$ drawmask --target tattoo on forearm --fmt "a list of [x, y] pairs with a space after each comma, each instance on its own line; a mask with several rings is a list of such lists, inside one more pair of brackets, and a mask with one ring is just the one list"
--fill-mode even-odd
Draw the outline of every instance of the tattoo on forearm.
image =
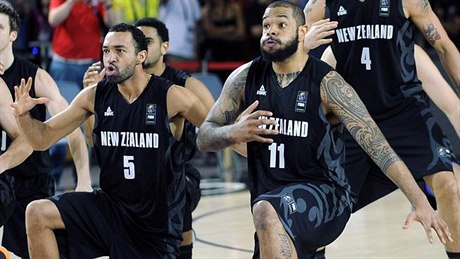
[[366, 108], [355, 91], [335, 71], [331, 71], [323, 80], [321, 84], [322, 91], [321, 92], [322, 101], [328, 105], [344, 124], [351, 134], [361, 146], [384, 172], [386, 173], [389, 166], [395, 161], [400, 160], [389, 145], [378, 127], [369, 114]]
[[425, 28], [423, 32], [425, 36], [425, 37], [429, 42], [432, 45], [434, 45], [437, 39], [438, 40], [441, 38], [439, 33], [436, 28], [432, 23], [429, 23]]
[[291, 247], [290, 248], [289, 238], [286, 234], [282, 233], [278, 233], [280, 244], [280, 248], [279, 255], [274, 258], [285, 259], [287, 259], [292, 258]]
[[278, 81], [279, 86], [283, 88], [289, 85], [301, 72], [302, 71], [297, 71], [297, 72], [286, 74], [280, 74], [276, 73], [277, 79], [277, 83]]

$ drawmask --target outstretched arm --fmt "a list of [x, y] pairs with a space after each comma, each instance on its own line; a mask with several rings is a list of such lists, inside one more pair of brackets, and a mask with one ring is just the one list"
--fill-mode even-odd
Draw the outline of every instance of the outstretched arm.
[[44, 122], [39, 121], [31, 117], [29, 112], [35, 105], [45, 103], [48, 99], [43, 97], [37, 98], [31, 98], [29, 93], [32, 83], [32, 78], [28, 78], [27, 83], [23, 78], [19, 87], [15, 87], [15, 101], [11, 106], [17, 121], [20, 129], [24, 134], [31, 146], [36, 150], [46, 150], [53, 144], [76, 129], [86, 120], [88, 116], [94, 113], [94, 107], [93, 107], [95, 91], [94, 87], [86, 89], [79, 93], [70, 106], [63, 111]]
[[0, 155], [0, 174], [7, 170], [15, 167], [22, 163], [33, 151], [31, 147], [27, 142], [26, 138], [20, 134], [14, 117], [11, 112], [11, 108], [10, 106], [13, 101], [10, 93], [4, 81], [0, 79], [0, 96], [3, 96], [0, 100], [0, 122], [1, 126], [13, 140], [9, 147], [4, 153]]
[[[276, 131], [259, 129], [259, 126], [265, 124], [270, 125], [275, 123], [274, 120], [264, 119], [259, 119], [260, 116], [271, 116], [272, 112], [260, 110], [253, 112], [257, 107], [258, 102], [251, 104], [243, 113], [243, 105], [244, 89], [249, 68], [251, 63], [248, 63], [241, 66], [231, 73], [225, 83], [220, 96], [209, 112], [207, 117], [200, 129], [197, 140], [198, 148], [202, 151], [217, 151], [236, 144], [252, 141], [257, 141], [271, 143], [272, 139], [261, 137], [260, 135], [278, 134]], [[234, 121], [239, 117], [238, 123]]]
[[[89, 155], [82, 129], [78, 128], [68, 135], [68, 145], [76, 168], [77, 176], [77, 191], [92, 191], [89, 169]], [[55, 82], [47, 72], [42, 69], [39, 69], [36, 76], [35, 85], [37, 96], [42, 97], [47, 97], [49, 101], [46, 106], [51, 116], [55, 115], [67, 108], [68, 104], [64, 97], [60, 93], [58, 87]]]
[[323, 79], [321, 83], [321, 97], [327, 111], [330, 111], [340, 119], [354, 138], [380, 168], [401, 190], [416, 209], [416, 211], [410, 213], [406, 221], [405, 228], [414, 220], [419, 221], [425, 228], [430, 244], [432, 241], [431, 228], [435, 229], [441, 241], [445, 244], [447, 240], [451, 240], [450, 233], [446, 224], [435, 212], [428, 203], [426, 197], [420, 189], [406, 166], [390, 146], [353, 88], [345, 82], [343, 78], [335, 71], [331, 71]]
[[449, 38], [447, 34], [435, 13], [433, 11], [428, 0], [403, 0], [403, 7], [407, 17], [410, 18], [422, 33], [426, 39], [436, 50], [441, 60], [450, 76], [453, 80], [457, 87], [460, 87], [460, 54], [454, 43]]

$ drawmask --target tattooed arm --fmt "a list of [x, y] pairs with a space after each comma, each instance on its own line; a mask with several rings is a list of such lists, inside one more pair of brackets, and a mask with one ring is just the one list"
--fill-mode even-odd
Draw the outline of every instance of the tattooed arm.
[[[260, 116], [272, 116], [271, 112], [262, 110], [254, 111], [258, 105], [257, 101], [252, 104], [243, 112], [244, 91], [247, 75], [251, 63], [246, 63], [232, 72], [226, 81], [220, 96], [209, 112], [205, 121], [200, 128], [197, 139], [197, 146], [202, 151], [217, 151], [235, 144], [252, 141], [271, 143], [273, 139], [261, 137], [260, 135], [276, 134], [278, 131], [260, 129], [259, 126], [265, 124], [270, 125], [275, 124], [275, 120], [263, 119], [259, 119]], [[239, 117], [238, 122], [234, 121]]]
[[425, 228], [428, 238], [432, 243], [431, 228], [435, 228], [441, 240], [444, 244], [450, 233], [446, 225], [438, 216], [430, 206], [425, 196], [416, 183], [409, 170], [390, 146], [358, 96], [351, 86], [347, 84], [341, 76], [333, 70], [323, 78], [320, 86], [321, 92], [321, 99], [325, 106], [326, 112], [331, 112], [337, 116], [344, 124], [348, 130], [358, 143], [381, 169], [401, 190], [416, 209], [415, 214], [409, 215], [405, 225], [407, 228], [407, 222], [414, 219], [420, 221]]
[[438, 18], [431, 8], [430, 4], [428, 0], [403, 0], [403, 7], [407, 17], [411, 19], [422, 33], [427, 40], [436, 50], [447, 71], [455, 83], [457, 87], [460, 87], [460, 55], [458, 50], [448, 36], [441, 24]]

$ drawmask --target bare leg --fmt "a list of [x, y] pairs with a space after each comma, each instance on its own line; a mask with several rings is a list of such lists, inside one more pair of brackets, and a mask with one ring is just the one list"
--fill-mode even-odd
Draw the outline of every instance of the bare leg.
[[56, 229], [65, 229], [65, 226], [58, 210], [54, 203], [49, 200], [42, 199], [32, 202], [27, 206], [26, 213], [26, 230], [28, 239], [30, 259], [36, 258], [59, 259], [59, 253], [56, 239], [53, 230]]
[[286, 232], [276, 212], [270, 203], [266, 201], [258, 201], [253, 207], [253, 219], [259, 241], [261, 259], [266, 258], [288, 258], [297, 259], [297, 254], [294, 245], [290, 237]]
[[426, 182], [428, 183], [434, 194], [436, 199], [439, 214], [448, 225], [452, 234], [453, 242], [448, 242], [446, 246], [446, 251], [460, 253], [460, 188], [459, 181], [460, 167], [455, 164], [454, 169], [454, 174], [451, 172], [441, 172], [425, 177]]

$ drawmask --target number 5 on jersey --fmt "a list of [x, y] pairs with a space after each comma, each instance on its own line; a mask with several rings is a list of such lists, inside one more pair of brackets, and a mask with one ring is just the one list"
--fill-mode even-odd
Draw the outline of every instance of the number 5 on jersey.
[[[268, 149], [270, 152], [270, 168], [277, 168], [277, 162], [278, 164], [278, 168], [282, 168], [281, 169], [285, 168], [284, 148], [284, 144], [278, 144], [274, 142], [269, 147], [268, 145]], [[279, 159], [279, 163], [278, 161]]]
[[135, 177], [135, 171], [134, 156], [123, 155], [123, 159], [124, 175], [125, 179], [134, 179]]

